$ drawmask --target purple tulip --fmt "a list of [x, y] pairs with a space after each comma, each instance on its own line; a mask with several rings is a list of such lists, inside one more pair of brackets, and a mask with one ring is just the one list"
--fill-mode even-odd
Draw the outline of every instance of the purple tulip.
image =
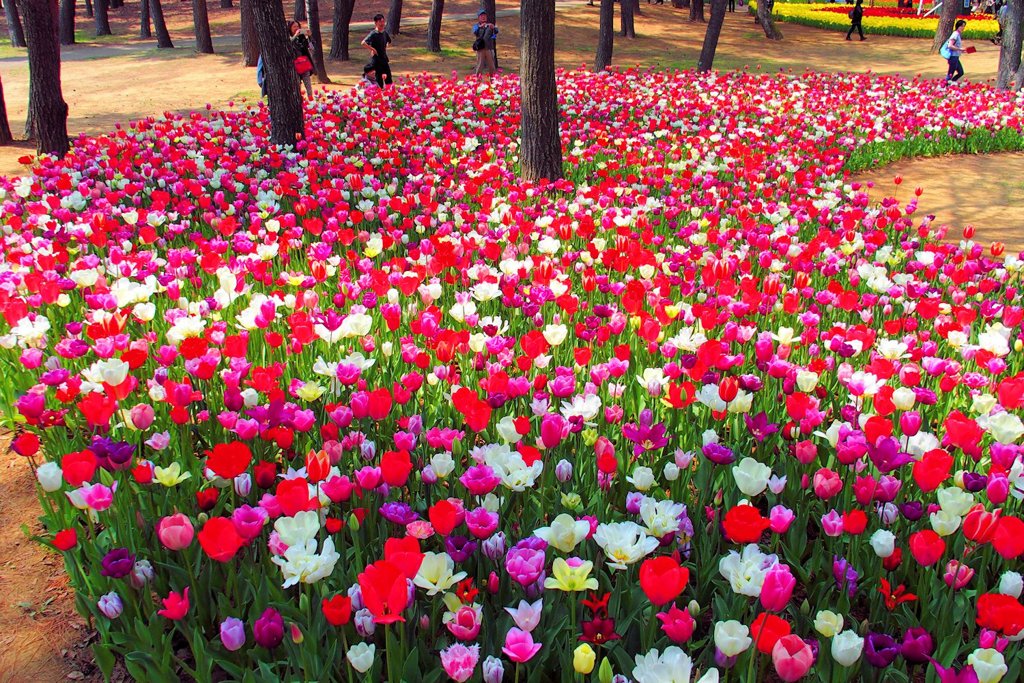
[[864, 656], [868, 663], [877, 668], [884, 668], [890, 665], [900, 653], [900, 648], [895, 639], [887, 634], [877, 633], [871, 632], [866, 638], [864, 648]]
[[225, 648], [229, 651], [235, 651], [241, 648], [245, 644], [246, 640], [245, 625], [241, 620], [233, 617], [229, 617], [220, 624], [220, 638]]
[[112, 620], [117, 618], [122, 614], [124, 605], [122, 600], [116, 592], [111, 592], [101, 596], [98, 602], [98, 607], [101, 613], [107, 618]]
[[108, 552], [102, 559], [101, 574], [107, 577], [117, 579], [123, 578], [132, 572], [135, 562], [135, 556], [125, 548], [115, 548]]
[[926, 663], [935, 650], [934, 640], [928, 631], [921, 626], [909, 628], [904, 634], [900, 652], [906, 661], [912, 663]]
[[267, 608], [259, 618], [253, 623], [253, 632], [256, 643], [262, 647], [269, 649], [275, 648], [282, 642], [284, 635], [284, 622], [280, 613], [273, 608]]

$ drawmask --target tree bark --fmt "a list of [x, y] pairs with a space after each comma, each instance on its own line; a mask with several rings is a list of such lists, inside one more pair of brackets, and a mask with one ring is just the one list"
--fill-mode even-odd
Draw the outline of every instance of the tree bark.
[[0, 145], [8, 144], [13, 141], [13, 135], [11, 130], [7, 113], [3, 89], [2, 80], [0, 80]]
[[150, 13], [156, 35], [157, 36], [158, 48], [172, 48], [174, 47], [169, 34], [164, 17], [161, 0], [149, 0], [150, 4]]
[[521, 11], [521, 62], [520, 69], [521, 125], [520, 157], [521, 175], [525, 180], [535, 182], [545, 179], [552, 181], [563, 178], [561, 144], [559, 130], [559, 117], [554, 64], [555, 0], [523, 0]]
[[691, 0], [690, 9], [689, 22], [705, 23], [706, 19], [704, 13], [704, 0]]
[[85, 3], [85, 16], [88, 18], [93, 18], [94, 14], [92, 2], [91, 0], [85, 0], [84, 5]]
[[271, 132], [270, 141], [274, 144], [292, 146], [304, 135], [302, 101], [299, 89], [299, 79], [293, 64], [293, 51], [287, 31], [287, 25], [281, 0], [251, 0], [253, 13], [266, 75], [269, 109], [271, 120]]
[[307, 22], [307, 10], [305, 0], [295, 0], [295, 5], [293, 15], [293, 20], [301, 22]]
[[1014, 78], [1014, 91], [1019, 92], [1024, 84], [1024, 61], [1018, 69]]
[[109, 0], [95, 0], [95, 36], [113, 35], [109, 23]]
[[5, 15], [12, 46], [16, 48], [22, 48], [26, 47], [26, 42], [24, 30], [20, 15], [17, 6], [13, 0], [5, 0], [4, 5]]
[[[482, 10], [487, 13], [489, 21], [497, 27], [498, 21], [497, 15], [496, 0], [484, 0], [481, 4]], [[497, 48], [497, 41], [496, 39], [494, 50], [494, 64], [496, 71], [499, 67]]]
[[955, 22], [961, 6], [961, 0], [945, 0], [940, 13], [936, 32], [931, 51], [931, 53], [936, 53], [953, 32]]
[[323, 44], [319, 13], [319, 0], [306, 0], [310, 40], [315, 72], [318, 82], [322, 84], [329, 84], [331, 81], [326, 71], [326, 66], [324, 58]]
[[1021, 64], [1022, 38], [1022, 23], [1024, 23], [1024, 0], [1009, 0], [1006, 16], [1004, 22], [997, 73], [996, 86], [998, 90], [1007, 90]]
[[334, 0], [332, 31], [332, 41], [329, 55], [332, 60], [349, 61], [350, 24], [354, 8], [354, 0]]
[[140, 10], [140, 38], [148, 39], [152, 37], [152, 32], [150, 14], [150, 3], [146, 0], [142, 0]]
[[440, 36], [444, 0], [432, 0], [431, 5], [431, 9], [428, 21], [426, 46], [429, 52], [441, 53]]
[[58, 38], [58, 0], [19, 0], [19, 8], [23, 17], [28, 49], [30, 118], [38, 136], [37, 150], [39, 154], [47, 153], [62, 158], [70, 148], [67, 130], [68, 107], [62, 96], [60, 73], [60, 48]]
[[257, 66], [260, 54], [259, 38], [256, 32], [255, 19], [253, 13], [253, 0], [239, 0], [241, 31], [242, 61], [244, 67], [253, 67]]
[[233, 8], [233, 0], [220, 0], [220, 7], [223, 8]]
[[688, 0], [672, 0], [671, 4], [673, 8], [680, 9], [686, 9], [688, 6]]
[[780, 30], [775, 26], [769, 3], [764, 0], [757, 1], [757, 9], [756, 16], [764, 31], [767, 38], [771, 40], [782, 40], [783, 36]]
[[635, 7], [634, 2], [639, 0], [620, 0], [620, 18], [621, 36], [628, 38], [636, 38], [634, 16], [635, 12], [634, 9]]
[[400, 29], [403, 4], [403, 0], [391, 0], [390, 6], [387, 19], [386, 29], [391, 36], [395, 36], [401, 33]]
[[118, 9], [123, 8], [124, 4], [124, 0], [109, 0], [108, 9]]
[[600, 0], [599, 18], [600, 17], [598, 42], [594, 68], [595, 73], [603, 71], [612, 63], [614, 41], [614, 6], [615, 0]]
[[195, 51], [200, 54], [214, 54], [214, 50], [212, 40], [208, 15], [207, 0], [192, 0], [192, 5], [196, 46]]
[[75, 28], [76, 0], [61, 0], [59, 9], [60, 13], [59, 20], [59, 40], [61, 45], [75, 45]]
[[697, 64], [697, 71], [701, 73], [709, 72], [712, 67], [727, 9], [728, 0], [711, 0], [711, 13], [710, 20], [707, 26], [701, 52]]

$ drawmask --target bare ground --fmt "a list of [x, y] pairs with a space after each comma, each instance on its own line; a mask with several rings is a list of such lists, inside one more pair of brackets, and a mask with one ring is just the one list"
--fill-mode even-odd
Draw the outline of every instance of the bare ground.
[[[153, 41], [136, 40], [138, 19], [133, 3], [110, 14], [115, 37], [64, 49], [63, 85], [70, 108], [69, 131], [95, 135], [132, 120], [165, 112], [229, 106], [259, 97], [253, 70], [241, 67], [236, 9], [226, 10], [208, 3], [218, 54], [197, 56], [188, 45], [191, 38], [190, 4], [165, 1], [165, 10], [177, 50], [157, 50]], [[26, 462], [6, 449], [10, 438], [0, 439], [0, 653], [0, 683], [99, 679], [87, 651], [91, 634], [76, 613], [60, 557], [26, 538], [21, 526], [40, 532], [32, 475]], [[920, 209], [955, 227], [952, 237], [968, 222], [977, 226], [979, 239], [1004, 241], [1008, 250], [1024, 249], [1023, 215], [1024, 153], [995, 156], [905, 161], [858, 176], [857, 180], [874, 182], [875, 197], [893, 194], [906, 201], [916, 186], [924, 188]], [[843, 41], [843, 36], [796, 25], [780, 25], [787, 39], [778, 43], [767, 41], [748, 15], [741, 12], [727, 16], [715, 66], [724, 69], [862, 71], [934, 78], [944, 75], [945, 62], [929, 52], [929, 41], [875, 36], [864, 43]], [[638, 39], [616, 39], [615, 65], [691, 69], [700, 50], [705, 25], [689, 23], [683, 10], [644, 4], [637, 20]], [[396, 75], [423, 72], [468, 74], [473, 62], [469, 33], [471, 18], [445, 20], [441, 55], [426, 52], [424, 24], [430, 0], [406, 0], [406, 27], [392, 50]], [[557, 65], [571, 69], [591, 64], [597, 33], [597, 8], [576, 2], [559, 4]], [[0, 47], [0, 68], [10, 117], [17, 134], [23, 126], [27, 96], [27, 68], [23, 52]], [[378, 9], [363, 0], [358, 0], [352, 36], [354, 62], [328, 62], [333, 87], [350, 87], [358, 78], [364, 57], [357, 45], [366, 24], [358, 24]], [[969, 79], [982, 81], [994, 77], [997, 59], [996, 47], [979, 43], [979, 52], [964, 60]], [[518, 18], [501, 17], [500, 63], [509, 68], [518, 67]], [[13, 174], [23, 170], [18, 157], [32, 154], [32, 145], [20, 143], [0, 150], [0, 173]], [[448, 0], [446, 16], [471, 15], [479, 8], [475, 0]], [[325, 44], [329, 44], [329, 3], [323, 2]], [[508, 11], [519, 3], [499, 0], [498, 9]], [[79, 29], [88, 32], [92, 22], [80, 18]], [[898, 175], [904, 178], [898, 189], [891, 182]], [[7, 34], [0, 16], [0, 35]]]

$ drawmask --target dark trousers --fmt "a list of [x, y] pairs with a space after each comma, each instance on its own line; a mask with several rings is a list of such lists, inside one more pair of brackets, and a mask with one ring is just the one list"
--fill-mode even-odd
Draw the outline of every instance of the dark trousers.
[[728, 11], [731, 12], [735, 12], [736, 10], [736, 1], [734, 0], [728, 0]]
[[864, 39], [864, 35], [861, 21], [856, 21], [852, 23], [850, 28], [846, 37], [849, 40], [855, 29], [859, 34], [859, 35], [862, 40]]
[[383, 88], [385, 84], [390, 85], [394, 82], [390, 68], [389, 62], [377, 59], [375, 56], [370, 60], [376, 74], [376, 80], [379, 87]]
[[964, 74], [964, 70], [959, 56], [952, 56], [947, 59], [949, 65], [946, 80], [949, 82], [953, 82], [959, 80]]

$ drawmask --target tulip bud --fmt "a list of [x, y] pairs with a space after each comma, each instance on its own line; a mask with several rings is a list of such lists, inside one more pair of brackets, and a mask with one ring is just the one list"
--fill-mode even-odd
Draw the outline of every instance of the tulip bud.
[[424, 614], [420, 616], [419, 622], [419, 626], [422, 631], [427, 631], [430, 626], [430, 615]]
[[694, 599], [689, 602], [687, 608], [691, 615], [695, 617], [699, 615], [701, 610], [700, 604]]
[[574, 650], [573, 659], [573, 667], [576, 673], [585, 675], [591, 673], [595, 666], [596, 654], [591, 646], [587, 643], [583, 643]]
[[600, 683], [611, 683], [614, 675], [613, 669], [609, 659], [606, 656], [602, 661], [598, 669], [598, 679]]
[[123, 611], [123, 602], [119, 595], [115, 592], [111, 592], [101, 596], [98, 602], [98, 607], [101, 613], [107, 618], [111, 620], [115, 619], [120, 616]]
[[504, 676], [504, 665], [501, 659], [493, 656], [488, 656], [483, 663], [482, 670], [484, 683], [502, 683]]
[[247, 497], [251, 491], [252, 487], [252, 479], [250, 474], [246, 472], [239, 475], [234, 478], [234, 492], [240, 497]]
[[559, 482], [565, 483], [572, 479], [573, 473], [573, 469], [572, 465], [569, 461], [562, 459], [557, 464], [555, 470], [555, 475]]

